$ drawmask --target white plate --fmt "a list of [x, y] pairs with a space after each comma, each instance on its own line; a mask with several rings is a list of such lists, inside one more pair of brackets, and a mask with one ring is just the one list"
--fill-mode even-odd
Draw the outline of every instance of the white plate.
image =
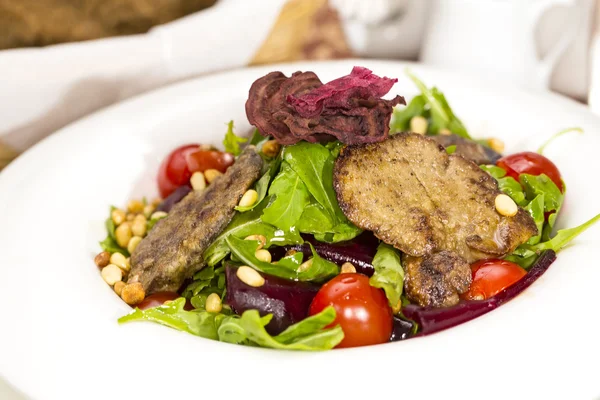
[[[158, 162], [175, 146], [189, 142], [221, 143], [227, 120], [235, 119], [239, 133], [248, 127], [243, 108], [249, 86], [256, 78], [278, 68], [289, 74], [296, 70], [315, 70], [324, 81], [349, 73], [353, 65], [363, 65], [382, 75], [400, 78], [392, 92], [411, 96], [417, 91], [404, 75], [405, 63], [352, 60], [337, 62], [275, 66], [229, 72], [178, 84], [109, 108], [65, 128], [26, 153], [0, 175], [0, 295], [4, 304], [0, 316], [0, 374], [33, 399], [198, 398], [233, 398], [238, 395], [263, 398], [344, 398], [344, 394], [369, 398], [530, 398], [589, 399], [599, 394], [597, 361], [600, 357], [597, 291], [600, 270], [594, 249], [600, 242], [600, 226], [595, 226], [562, 253], [546, 274], [522, 295], [496, 311], [451, 330], [423, 338], [377, 346], [320, 353], [292, 353], [237, 346], [206, 340], [150, 323], [118, 325], [115, 320], [129, 310], [103, 281], [92, 261], [105, 234], [103, 224], [110, 204], [123, 205], [130, 196], [153, 195]], [[571, 125], [584, 127], [586, 134], [560, 137], [546, 152], [561, 169], [569, 191], [559, 226], [574, 226], [598, 213], [597, 153], [600, 146], [600, 120], [580, 105], [553, 95], [533, 95], [414, 65], [413, 69], [427, 84], [439, 86], [474, 135], [500, 137], [507, 143], [507, 151], [534, 149], [551, 134]]]

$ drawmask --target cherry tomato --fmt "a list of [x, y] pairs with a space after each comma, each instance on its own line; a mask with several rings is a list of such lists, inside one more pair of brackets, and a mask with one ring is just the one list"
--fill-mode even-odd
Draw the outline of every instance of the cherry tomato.
[[330, 326], [340, 325], [344, 332], [344, 340], [336, 347], [353, 347], [384, 343], [389, 341], [393, 325], [393, 316], [384, 292], [380, 289], [370, 286], [368, 277], [358, 273], [345, 273], [337, 276], [323, 285], [311, 303], [309, 314], [313, 315], [318, 313], [331, 304], [336, 309], [336, 319]]
[[[182, 296], [175, 292], [157, 292], [147, 297], [142, 301], [136, 307], [142, 310], [146, 309], [160, 306], [164, 304], [165, 302], [174, 300]], [[183, 309], [189, 311], [195, 309], [188, 300]]]
[[503, 157], [497, 161], [497, 165], [507, 171], [507, 175], [512, 177], [518, 181], [519, 175], [523, 173], [534, 175], [546, 174], [562, 192], [563, 186], [560, 172], [554, 163], [542, 155], [532, 152], [521, 152]]
[[188, 184], [192, 173], [188, 167], [186, 155], [198, 149], [200, 145], [196, 144], [191, 144], [179, 147], [172, 151], [163, 161], [159, 169], [157, 178], [160, 195], [163, 199], [167, 197], [180, 186]]
[[481, 300], [489, 298], [515, 283], [525, 276], [527, 272], [517, 264], [508, 261], [495, 259], [479, 260], [471, 265], [472, 275], [472, 282], [469, 291], [461, 296], [467, 300]]
[[215, 150], [203, 150], [197, 149], [197, 150], [188, 154], [186, 159], [188, 168], [192, 173], [198, 171], [203, 172], [208, 169], [215, 169], [223, 173], [234, 163], [234, 157], [232, 154]]

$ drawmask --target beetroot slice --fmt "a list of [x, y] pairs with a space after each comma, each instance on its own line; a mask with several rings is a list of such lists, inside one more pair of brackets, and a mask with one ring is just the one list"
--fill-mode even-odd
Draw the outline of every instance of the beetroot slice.
[[309, 92], [300, 96], [293, 94], [287, 95], [287, 100], [301, 117], [310, 118], [321, 114], [324, 108], [345, 108], [349, 109], [353, 107], [351, 100], [355, 98], [361, 99], [376, 98], [380, 98], [389, 92], [392, 87], [398, 80], [385, 77], [380, 77], [372, 73], [372, 71], [363, 67], [355, 66], [349, 75], [336, 79]]
[[237, 267], [232, 265], [226, 265], [226, 281], [227, 289], [226, 302], [238, 315], [249, 309], [258, 310], [261, 316], [271, 313], [273, 317], [265, 329], [271, 334], [275, 335], [283, 331], [289, 326], [306, 318], [312, 301], [321, 286], [305, 282], [292, 281], [261, 273], [266, 282], [260, 287], [251, 287], [240, 280], [236, 275]]
[[419, 333], [415, 336], [428, 335], [461, 324], [487, 313], [514, 298], [526, 289], [546, 271], [556, 258], [556, 253], [550, 249], [542, 253], [534, 265], [522, 279], [494, 296], [488, 299], [480, 301], [464, 301], [452, 307], [444, 308], [424, 308], [414, 305], [408, 305], [402, 308], [402, 312], [405, 317], [416, 322], [419, 326]]

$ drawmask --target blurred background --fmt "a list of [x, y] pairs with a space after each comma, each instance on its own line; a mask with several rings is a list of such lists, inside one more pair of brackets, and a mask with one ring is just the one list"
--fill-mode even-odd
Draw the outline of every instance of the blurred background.
[[527, 90], [557, 92], [596, 109], [598, 103], [596, 83], [600, 67], [596, 36], [600, 0], [224, 0], [0, 0], [0, 121], [0, 169], [33, 144], [69, 123], [101, 108], [140, 93], [174, 82], [219, 71], [259, 64], [358, 57], [416, 61], [522, 87]]

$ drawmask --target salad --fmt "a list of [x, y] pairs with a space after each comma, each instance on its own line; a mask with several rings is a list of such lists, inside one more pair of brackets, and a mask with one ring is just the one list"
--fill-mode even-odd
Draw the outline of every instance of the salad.
[[246, 105], [247, 118], [256, 129], [247, 137], [237, 135], [230, 120], [223, 141], [224, 151], [199, 142], [175, 148], [160, 165], [157, 178], [160, 200], [133, 199], [123, 208], [111, 207], [106, 223], [107, 235], [95, 260], [103, 279], [133, 310], [118, 322], [150, 321], [205, 338], [236, 344], [288, 350], [324, 350], [384, 343], [434, 333], [487, 313], [518, 295], [546, 271], [560, 250], [600, 218], [600, 214], [578, 227], [553, 232], [567, 189], [556, 165], [542, 154], [544, 146], [538, 151], [504, 155], [501, 139], [473, 139], [440, 90], [431, 88], [407, 71], [420, 92], [407, 104], [402, 96], [384, 99], [397, 80], [375, 75], [367, 68], [355, 67], [348, 75], [323, 84], [314, 72], [295, 72], [290, 78], [279, 72], [271, 72], [252, 83]]

